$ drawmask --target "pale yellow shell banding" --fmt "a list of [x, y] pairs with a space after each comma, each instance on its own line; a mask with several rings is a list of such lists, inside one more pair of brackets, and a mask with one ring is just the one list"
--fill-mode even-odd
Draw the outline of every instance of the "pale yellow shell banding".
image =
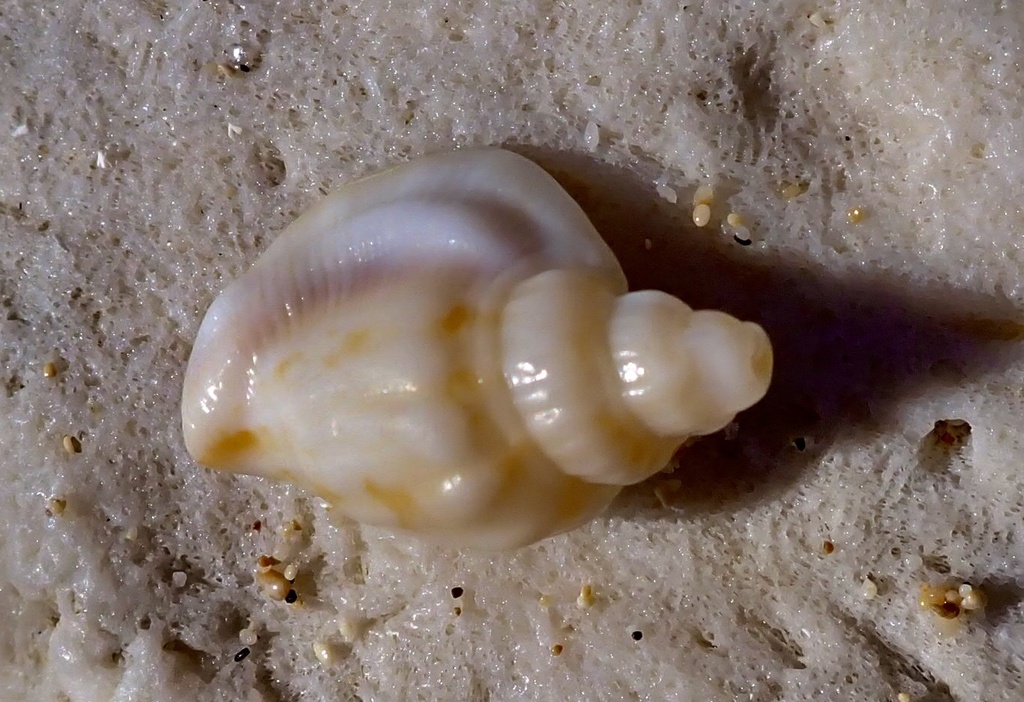
[[333, 504], [332, 512], [369, 524], [401, 529], [455, 545], [500, 548], [524, 545], [580, 525], [601, 512], [623, 486], [641, 481], [661, 470], [686, 438], [719, 430], [766, 393], [772, 369], [772, 349], [762, 328], [715, 311], [695, 311], [674, 297], [654, 291], [628, 293], [620, 265], [576, 203], [538, 165], [504, 150], [486, 149], [428, 157], [347, 186], [328, 197], [288, 228], [247, 273], [213, 302], [199, 330], [186, 375], [182, 406], [184, 437], [189, 452], [201, 465], [295, 482]]

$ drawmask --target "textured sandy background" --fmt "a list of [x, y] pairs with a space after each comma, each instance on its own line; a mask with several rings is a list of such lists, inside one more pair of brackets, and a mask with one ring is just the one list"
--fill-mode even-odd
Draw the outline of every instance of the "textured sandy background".
[[[1013, 2], [615, 2], [269, 2], [78, 0], [54, 3], [7, 0], [0, 5], [0, 408], [0, 700], [597, 699], [770, 700], [1020, 700], [1024, 695], [1024, 544], [1022, 540], [1022, 241], [1024, 4]], [[777, 377], [771, 394], [730, 432], [688, 449], [677, 472], [632, 489], [601, 519], [576, 532], [510, 555], [461, 554], [327, 520], [321, 503], [286, 486], [199, 470], [183, 452], [177, 398], [192, 338], [208, 303], [301, 211], [333, 186], [417, 154], [485, 143], [508, 146], [545, 164], [576, 195], [623, 261], [634, 285], [675, 291], [696, 306], [718, 306], [766, 325], [777, 346]], [[920, 584], [982, 586], [989, 605], [951, 628], [917, 604]], [[253, 581], [256, 557], [270, 553], [299, 567], [299, 605], [272, 602]], [[954, 452], [932, 446], [936, 419], [969, 420], [971, 440]], [[704, 182], [719, 188], [711, 227], [689, 224], [691, 192]], [[723, 218], [735, 209], [752, 222], [749, 247], [738, 246]], [[238, 41], [248, 46], [250, 72], [217, 69]], [[250, 631], [260, 637], [244, 662], [233, 661]], [[584, 583], [594, 587], [592, 608], [575, 603]], [[779, 197], [784, 182], [807, 186], [797, 198]], [[68, 433], [81, 439], [80, 455], [61, 448]], [[864, 597], [865, 578], [877, 584], [877, 597]]]

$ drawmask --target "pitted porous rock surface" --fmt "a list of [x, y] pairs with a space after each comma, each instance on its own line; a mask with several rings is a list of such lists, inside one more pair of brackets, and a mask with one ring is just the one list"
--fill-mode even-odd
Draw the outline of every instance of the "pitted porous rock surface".
[[[1024, 180], [1024, 5], [1018, 3], [850, 2], [402, 2], [81, 0], [53, 3], [7, 0], [0, 5], [0, 542], [0, 699], [7, 700], [584, 700], [1021, 700], [1024, 663], [1024, 445], [1024, 254], [1020, 185]], [[287, 485], [200, 469], [184, 451], [178, 414], [182, 379], [194, 334], [211, 299], [245, 270], [288, 223], [333, 187], [421, 154], [480, 145], [502, 145], [540, 162], [575, 196], [621, 259], [634, 288], [655, 287], [763, 324], [776, 346], [776, 374], [768, 397], [727, 430], [684, 448], [674, 470], [626, 491], [604, 516], [573, 532], [512, 553], [461, 552], [334, 520], [320, 500]], [[706, 227], [693, 224], [693, 193], [704, 184], [715, 188]], [[983, 594], [983, 609], [952, 596], [965, 582]]]

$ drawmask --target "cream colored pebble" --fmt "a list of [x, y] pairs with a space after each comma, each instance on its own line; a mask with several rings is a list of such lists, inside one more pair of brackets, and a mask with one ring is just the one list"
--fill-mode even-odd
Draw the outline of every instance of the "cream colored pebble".
[[793, 199], [799, 196], [805, 192], [807, 188], [806, 186], [800, 183], [784, 182], [781, 187], [780, 192], [781, 196], [786, 199]]
[[302, 525], [296, 519], [292, 519], [285, 522], [281, 527], [279, 532], [280, 536], [273, 549], [272, 554], [278, 561], [285, 562], [290, 560], [295, 557], [301, 546], [304, 534]]
[[279, 560], [271, 556], [261, 555], [257, 560], [257, 565], [260, 570], [265, 571], [270, 569], [274, 566], [280, 564]]
[[347, 616], [340, 616], [337, 621], [337, 627], [340, 634], [346, 642], [352, 642], [359, 636], [359, 627], [358, 623], [354, 618]]
[[256, 580], [267, 596], [271, 599], [279, 601], [285, 599], [292, 586], [280, 571], [269, 569], [257, 573]]
[[958, 592], [961, 599], [960, 604], [964, 610], [971, 611], [982, 609], [985, 604], [984, 594], [978, 589], [966, 583], [959, 587]]
[[313, 644], [314, 653], [319, 661], [324, 665], [330, 665], [336, 662], [336, 648], [326, 641], [318, 641]]
[[961, 600], [961, 605], [964, 610], [971, 611], [982, 609], [984, 606], [984, 600], [976, 593], [972, 593]]
[[592, 586], [588, 584], [584, 584], [581, 588], [577, 601], [578, 606], [582, 608], [589, 608], [593, 606], [595, 602]]
[[693, 208], [692, 219], [694, 224], [699, 227], [704, 227], [710, 222], [711, 214], [710, 206], [702, 203]]
[[49, 516], [59, 516], [64, 512], [67, 506], [67, 501], [62, 498], [52, 498], [48, 500], [46, 508], [46, 514]]
[[693, 204], [695, 207], [699, 205], [710, 205], [714, 199], [714, 187], [707, 185], [700, 185], [695, 191], [693, 197]]
[[592, 121], [588, 121], [584, 129], [583, 136], [584, 144], [590, 152], [596, 151], [600, 143], [600, 132], [598, 124]]
[[874, 599], [878, 593], [878, 586], [870, 577], [866, 577], [862, 582], [861, 587], [861, 594], [866, 599]]

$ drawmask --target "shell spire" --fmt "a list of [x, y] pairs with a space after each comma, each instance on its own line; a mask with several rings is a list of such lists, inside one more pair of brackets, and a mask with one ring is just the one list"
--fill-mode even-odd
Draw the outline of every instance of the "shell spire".
[[596, 276], [574, 271], [550, 271], [523, 282], [514, 291], [503, 316], [504, 370], [518, 410], [532, 437], [565, 473], [603, 484], [626, 485], [641, 481], [663, 468], [679, 445], [687, 438], [719, 431], [739, 412], [756, 403], [766, 393], [772, 370], [772, 349], [766, 333], [758, 326], [716, 311], [694, 311], [678, 299], [657, 291], [641, 291], [615, 297]]

